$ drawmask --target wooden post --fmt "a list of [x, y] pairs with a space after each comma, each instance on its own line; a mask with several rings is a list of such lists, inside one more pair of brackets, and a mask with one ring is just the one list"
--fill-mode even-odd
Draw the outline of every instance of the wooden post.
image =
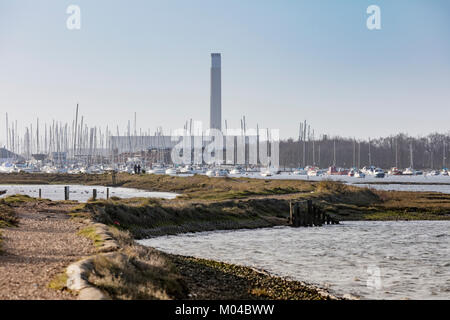
[[300, 216], [299, 222], [299, 226], [303, 226], [302, 227], [306, 226], [307, 220], [307, 207], [305, 202], [303, 202], [301, 207], [301, 211], [299, 213], [299, 218]]
[[322, 213], [323, 213], [321, 208], [319, 207], [317, 207], [316, 210], [316, 225], [318, 226], [322, 226]]
[[289, 201], [289, 224], [293, 225], [293, 212], [292, 201]]
[[97, 197], [97, 189], [93, 189], [93, 200], [95, 201]]
[[42, 191], [43, 190], [39, 189], [39, 198], [43, 197], [42, 196]]
[[106, 198], [108, 201], [109, 197], [109, 188], [107, 188], [106, 191]]
[[313, 226], [313, 219], [312, 200], [307, 200], [307, 226]]
[[294, 227], [321, 226], [325, 224], [339, 224], [339, 221], [328, 214], [319, 206], [312, 203], [312, 200], [305, 200], [307, 201], [296, 202], [292, 203], [290, 200], [289, 205], [290, 210], [289, 215], [289, 223]]
[[64, 189], [64, 198], [65, 200], [69, 200], [69, 186], [65, 186]]

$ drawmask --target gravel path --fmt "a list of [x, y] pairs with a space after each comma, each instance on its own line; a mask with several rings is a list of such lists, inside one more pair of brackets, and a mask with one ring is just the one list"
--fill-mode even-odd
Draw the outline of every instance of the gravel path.
[[69, 218], [65, 213], [70, 208], [59, 205], [57, 210], [44, 204], [30, 203], [16, 208], [19, 219], [19, 228], [2, 229], [3, 247], [0, 256], [0, 299], [76, 299], [75, 295], [65, 291], [58, 291], [47, 287], [51, 280], [65, 269], [69, 264], [95, 252], [90, 240], [77, 235], [77, 231], [84, 225]]

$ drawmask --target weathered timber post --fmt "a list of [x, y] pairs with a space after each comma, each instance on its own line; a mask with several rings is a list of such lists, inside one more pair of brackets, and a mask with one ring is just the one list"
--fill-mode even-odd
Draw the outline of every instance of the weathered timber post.
[[313, 215], [312, 200], [307, 200], [307, 226], [313, 226]]
[[93, 189], [93, 200], [95, 201], [97, 197], [97, 189]]
[[305, 216], [306, 212], [305, 210], [304, 201], [301, 206], [299, 204], [298, 209], [298, 222], [297, 226], [305, 226], [306, 221]]
[[292, 201], [289, 201], [289, 224], [293, 225], [294, 221], [293, 220], [293, 212]]
[[65, 200], [69, 200], [69, 186], [65, 186], [64, 189], [64, 198]]
[[108, 201], [109, 197], [109, 188], [107, 188], [106, 191], [106, 198]]
[[39, 198], [43, 197], [42, 196], [42, 189], [39, 189]]
[[314, 206], [315, 210], [315, 225], [318, 226], [322, 226], [321, 219], [321, 213], [322, 211], [320, 207]]
[[313, 205], [312, 208], [312, 218], [313, 226], [317, 226], [318, 225], [317, 220], [317, 209], [315, 205]]
[[332, 217], [323, 210], [320, 206], [313, 204], [311, 200], [305, 200], [307, 201], [296, 202], [292, 203], [291, 201], [289, 204], [290, 211], [289, 214], [289, 221], [292, 227], [297, 227], [320, 226], [326, 224], [339, 224], [338, 220]]

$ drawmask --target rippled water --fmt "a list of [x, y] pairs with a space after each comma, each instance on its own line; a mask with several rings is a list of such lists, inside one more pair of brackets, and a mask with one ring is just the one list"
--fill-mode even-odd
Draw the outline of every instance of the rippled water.
[[422, 184], [416, 184], [412, 185], [402, 184], [359, 184], [355, 186], [363, 187], [367, 187], [379, 190], [391, 190], [400, 191], [423, 192], [436, 192], [450, 194], [450, 185], [444, 185]]
[[[4, 197], [9, 195], [20, 194], [28, 195], [32, 197], [38, 197], [40, 188], [42, 191], [42, 198], [56, 201], [59, 200], [64, 200], [64, 186], [69, 186], [69, 196], [70, 200], [74, 200], [82, 202], [85, 202], [92, 197], [93, 189], [97, 189], [97, 198], [102, 199], [106, 198], [106, 187], [102, 186], [65, 185], [0, 185], [0, 190], [7, 190], [7, 193], [1, 197]], [[131, 188], [109, 187], [110, 191], [110, 197], [115, 196], [122, 198], [141, 197], [162, 198], [171, 199], [175, 198], [178, 194], [165, 192], [149, 192]]]
[[209, 232], [161, 237], [138, 241], [142, 244], [154, 247], [170, 253], [193, 256], [260, 268], [264, 269], [274, 274], [318, 285], [338, 294], [349, 294], [370, 299], [450, 299], [450, 221], [412, 221], [410, 222], [346, 222], [342, 224], [312, 228], [299, 228], [281, 227], [265, 229]]

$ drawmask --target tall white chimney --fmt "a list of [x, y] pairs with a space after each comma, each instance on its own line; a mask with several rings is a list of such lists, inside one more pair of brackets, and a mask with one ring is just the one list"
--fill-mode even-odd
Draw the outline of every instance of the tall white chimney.
[[211, 80], [210, 103], [210, 128], [221, 130], [221, 53], [212, 53], [211, 56]]

